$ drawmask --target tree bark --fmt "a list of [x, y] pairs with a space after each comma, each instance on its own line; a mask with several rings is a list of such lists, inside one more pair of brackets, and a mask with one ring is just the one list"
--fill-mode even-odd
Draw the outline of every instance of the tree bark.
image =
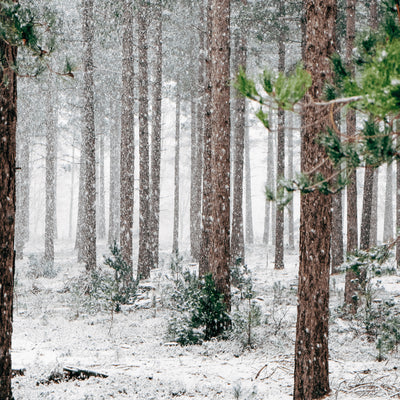
[[[294, 176], [293, 155], [293, 144], [294, 122], [293, 113], [289, 113], [289, 127], [287, 131], [287, 135], [288, 159], [288, 166], [287, 177], [289, 181], [293, 180]], [[294, 242], [294, 204], [293, 199], [289, 203], [287, 207], [288, 237], [288, 243], [289, 249], [294, 250], [295, 247]]]
[[371, 213], [370, 240], [370, 246], [373, 247], [377, 245], [377, 218], [378, 196], [378, 186], [379, 172], [379, 168], [377, 168], [374, 172], [373, 184], [372, 197]]
[[94, 32], [93, 7], [93, 0], [83, 0], [83, 26], [82, 30], [83, 40], [83, 78], [84, 82], [83, 87], [83, 106], [82, 147], [85, 179], [84, 180], [84, 207], [82, 236], [81, 238], [83, 246], [83, 259], [87, 271], [93, 271], [96, 267], [96, 155], [96, 144], [94, 117], [94, 71], [93, 54]]
[[363, 202], [362, 215], [361, 229], [360, 240], [360, 248], [363, 250], [367, 250], [370, 246], [371, 217], [373, 184], [374, 184], [374, 169], [370, 167], [365, 167], [364, 184]]
[[104, 126], [103, 126], [98, 136], [98, 143], [99, 141], [98, 150], [98, 195], [97, 224], [97, 237], [100, 239], [105, 239], [106, 235], [105, 218], [105, 192], [104, 159], [105, 154], [104, 141]]
[[212, 213], [213, 223], [210, 241], [210, 266], [217, 288], [224, 296], [224, 301], [230, 311], [230, 184], [230, 87], [229, 83], [230, 71], [230, 0], [211, 0], [212, 16], [211, 66], [212, 91], [211, 95], [212, 107], [212, 133], [211, 138], [212, 160], [211, 168], [212, 174]]
[[250, 150], [249, 125], [248, 127], [248, 111], [246, 111], [245, 122], [245, 139], [244, 143], [245, 149], [245, 185], [246, 217], [246, 231], [245, 240], [247, 244], [253, 244], [254, 242], [253, 214], [252, 201], [252, 194], [251, 173]]
[[[328, 345], [330, 255], [331, 223], [331, 196], [315, 192], [301, 195], [300, 236], [300, 259], [298, 289], [298, 304], [295, 349], [294, 399], [303, 400], [321, 398], [329, 392]], [[313, 83], [305, 100], [302, 113], [301, 171], [306, 172], [316, 170], [326, 176], [330, 176], [332, 168], [329, 162], [321, 163], [321, 160], [327, 157], [322, 146], [316, 142], [317, 137], [329, 126], [329, 110], [325, 108], [317, 108], [312, 101], [323, 97], [324, 83], [332, 77], [330, 58], [334, 51], [334, 42], [336, 11], [336, 0], [319, 1], [304, 0], [306, 28], [304, 58], [303, 60], [306, 70], [310, 72]]]
[[159, 227], [160, 205], [160, 177], [161, 155], [161, 122], [162, 112], [161, 108], [162, 104], [162, 77], [163, 49], [162, 45], [163, 41], [163, 20], [162, 16], [163, 4], [161, 0], [158, 0], [155, 6], [154, 15], [156, 29], [155, 33], [154, 44], [155, 53], [154, 70], [153, 101], [153, 117], [152, 130], [151, 153], [151, 232], [152, 238], [151, 243], [151, 252], [152, 266], [157, 267], [159, 263]]
[[[357, 206], [357, 176], [356, 171], [350, 172], [349, 180], [350, 182], [347, 187], [347, 252], [350, 253], [354, 251], [358, 248], [358, 229]], [[354, 75], [354, 65], [352, 59], [352, 54], [354, 46], [355, 30], [355, 14], [356, 0], [347, 0], [346, 15], [347, 13], [346, 42], [346, 57], [347, 67]], [[345, 302], [353, 314], [357, 311], [357, 297], [358, 281], [356, 273], [351, 269], [346, 270], [345, 289]], [[346, 121], [347, 137], [350, 138], [356, 134], [356, 115], [355, 110], [349, 109], [346, 115]]]
[[11, 377], [12, 373], [10, 352], [12, 335], [13, 296], [15, 263], [14, 241], [15, 227], [15, 178], [17, 106], [17, 78], [13, 67], [17, 58], [17, 47], [12, 46], [4, 40], [0, 39], [1, 66], [0, 71], [0, 108], [1, 112], [0, 129], [0, 227], [1, 262], [0, 267], [0, 399], [7, 400], [12, 400], [11, 383]]
[[[196, 216], [197, 209], [196, 204], [197, 197], [196, 192], [198, 189], [196, 186], [197, 146], [196, 128], [197, 124], [196, 118], [197, 112], [196, 102], [192, 93], [191, 104], [191, 174], [190, 201], [190, 238], [191, 256], [195, 261], [196, 249], [196, 241], [198, 240], [196, 226], [197, 219]], [[194, 69], [193, 67], [193, 75], [195, 75]]]
[[149, 165], [149, 130], [148, 123], [149, 115], [148, 106], [149, 100], [148, 91], [149, 87], [148, 72], [148, 9], [145, 1], [141, 0], [138, 5], [137, 21], [138, 27], [138, 44], [139, 66], [139, 73], [138, 77], [139, 83], [139, 160], [140, 167], [139, 176], [139, 245], [138, 268], [138, 277], [141, 279], [146, 279], [150, 277], [151, 263], [151, 257], [149, 244], [151, 239], [149, 228], [150, 226], [150, 184], [149, 180], [150, 176]]
[[57, 119], [55, 107], [55, 98], [54, 94], [55, 86], [50, 79], [47, 97], [47, 109], [46, 144], [46, 189], [45, 222], [45, 243], [44, 260], [50, 267], [54, 267], [54, 247], [56, 218], [56, 184], [57, 134]]
[[131, 0], [125, 0], [124, 5], [123, 25], [122, 72], [121, 124], [120, 162], [120, 238], [121, 254], [124, 260], [130, 268], [130, 279], [133, 279], [133, 225], [134, 203], [134, 163], [135, 159], [134, 150], [134, 61], [133, 46], [134, 48], [133, 17], [133, 5]]
[[386, 180], [385, 201], [384, 222], [384, 226], [383, 241], [386, 243], [393, 239], [394, 226], [393, 225], [393, 172], [392, 163], [389, 164], [387, 164], [386, 173]]
[[[232, 224], [231, 243], [231, 254], [232, 264], [239, 263], [243, 265], [245, 261], [243, 214], [243, 177], [244, 155], [245, 123], [246, 103], [244, 97], [240, 96], [236, 92], [234, 104], [235, 106], [234, 147], [233, 196]], [[236, 57], [236, 65], [235, 67], [237, 73], [240, 68], [246, 69], [247, 55], [247, 41], [241, 31], [235, 41]]]
[[179, 249], [179, 191], [180, 187], [179, 180], [179, 176], [180, 170], [179, 166], [180, 160], [180, 125], [181, 103], [181, 97], [179, 83], [179, 79], [177, 83], [176, 104], [176, 116], [175, 139], [175, 152], [174, 185], [174, 212], [173, 235], [173, 243], [172, 250], [173, 254], [178, 253]]

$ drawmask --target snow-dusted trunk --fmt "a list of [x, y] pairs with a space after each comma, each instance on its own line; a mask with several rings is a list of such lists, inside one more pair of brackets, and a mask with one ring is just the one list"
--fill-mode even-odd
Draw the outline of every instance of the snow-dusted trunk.
[[[275, 262], [274, 269], [283, 269], [284, 267], [284, 209], [279, 207], [276, 208], [275, 223]], [[277, 147], [277, 178], [276, 185], [280, 179], [284, 179], [285, 175], [285, 111], [279, 108], [278, 112]], [[285, 54], [286, 52], [284, 32], [282, 30], [278, 46], [278, 69], [281, 73], [285, 71]], [[284, 2], [279, 2], [279, 14], [284, 18], [285, 12]]]
[[45, 185], [46, 189], [45, 210], [45, 242], [44, 261], [50, 266], [54, 266], [54, 248], [56, 217], [56, 182], [57, 176], [56, 172], [57, 162], [57, 118], [55, 106], [56, 102], [55, 95], [55, 84], [50, 79], [47, 97], [47, 110], [46, 133], [46, 170]]
[[[316, 192], [301, 194], [300, 231], [300, 254], [298, 288], [298, 302], [295, 349], [294, 394], [294, 399], [299, 400], [321, 398], [329, 392], [328, 343], [329, 299], [331, 220], [331, 196]], [[334, 52], [334, 38], [336, 14], [336, 0], [328, 0], [319, 3], [313, 0], [304, 0], [306, 27], [304, 61], [305, 69], [310, 72], [313, 83], [305, 100], [302, 112], [301, 171], [305, 173], [312, 171], [328, 176], [333, 172], [330, 162], [320, 163], [327, 156], [322, 146], [317, 143], [316, 139], [329, 125], [329, 109], [316, 107], [311, 99], [316, 100], [323, 96], [326, 81], [332, 77], [330, 57]]]
[[17, 57], [17, 47], [12, 46], [0, 38], [1, 67], [0, 72], [0, 108], [2, 117], [0, 121], [0, 224], [1, 261], [0, 266], [0, 398], [6, 400], [12, 400], [11, 385], [11, 355], [10, 355], [12, 331], [13, 295], [15, 264], [14, 239], [15, 227], [15, 190], [16, 146], [17, 100], [17, 79], [14, 67]]
[[[197, 211], [196, 202], [196, 193], [198, 189], [196, 186], [196, 171], [197, 159], [196, 161], [197, 154], [196, 119], [197, 111], [196, 102], [193, 94], [192, 93], [191, 104], [191, 173], [190, 200], [190, 247], [191, 257], [195, 260], [196, 248], [196, 240], [198, 240], [196, 226], [197, 219], [196, 218], [196, 209]], [[193, 68], [193, 76], [194, 74], [195, 68]]]
[[[266, 186], [273, 191], [275, 178], [274, 157], [274, 144], [273, 133], [269, 131], [267, 138], [268, 142], [267, 157], [267, 182]], [[272, 229], [271, 222], [274, 216], [273, 210], [274, 204], [266, 198], [265, 203], [265, 211], [264, 226], [263, 243], [267, 246], [270, 242], [270, 237], [272, 238], [273, 236], [271, 232]]]
[[210, 266], [217, 288], [224, 296], [224, 300], [230, 310], [230, 183], [230, 87], [229, 83], [230, 71], [230, 0], [211, 0], [212, 14], [211, 62], [212, 100], [212, 131], [211, 138], [212, 160], [211, 170], [212, 176], [212, 225], [212, 229], [210, 237]]
[[396, 163], [396, 234], [395, 232], [396, 236], [395, 235], [396, 241], [396, 260], [397, 266], [399, 269], [400, 263], [400, 160], [397, 160]]
[[162, 1], [159, 0], [154, 7], [155, 30], [154, 41], [154, 50], [155, 54], [154, 67], [153, 103], [152, 112], [152, 129], [151, 152], [151, 243], [151, 250], [152, 266], [157, 267], [159, 263], [159, 226], [160, 204], [160, 177], [161, 155], [161, 121], [162, 113], [161, 109], [162, 101], [162, 75], [163, 53], [162, 41], [163, 37], [162, 11], [163, 9]]
[[377, 244], [377, 222], [378, 200], [378, 188], [379, 172], [379, 168], [377, 168], [374, 172], [373, 185], [371, 207], [371, 211], [370, 234], [370, 247], [376, 246]]
[[176, 110], [175, 143], [175, 155], [174, 178], [174, 211], [173, 234], [173, 242], [172, 249], [173, 253], [177, 253], [179, 250], [179, 193], [180, 186], [179, 179], [180, 167], [179, 169], [180, 157], [180, 126], [181, 104], [181, 97], [179, 83], [179, 77], [177, 84], [176, 103]]
[[150, 277], [151, 261], [150, 247], [149, 244], [151, 239], [150, 230], [150, 191], [149, 150], [149, 115], [149, 93], [148, 64], [148, 9], [147, 2], [141, 0], [138, 5], [137, 15], [138, 35], [138, 46], [139, 68], [138, 74], [139, 90], [139, 167], [139, 243], [138, 270], [138, 277], [141, 279], [146, 279]]
[[255, 243], [254, 242], [253, 213], [252, 202], [252, 196], [251, 173], [250, 150], [249, 128], [248, 123], [248, 112], [246, 106], [245, 129], [245, 140], [244, 144], [245, 148], [245, 196], [246, 211], [245, 220], [246, 231], [245, 238], [246, 243], [251, 244]]
[[124, 5], [123, 24], [122, 57], [122, 86], [121, 109], [121, 126], [120, 159], [120, 239], [121, 253], [124, 260], [129, 266], [130, 270], [130, 278], [132, 278], [133, 260], [133, 224], [134, 202], [134, 96], [134, 59], [133, 50], [134, 46], [133, 31], [133, 5], [131, 0], [125, 0]]
[[[244, 155], [245, 119], [246, 105], [245, 98], [235, 93], [235, 97], [234, 106], [235, 110], [234, 127], [234, 149], [233, 188], [232, 230], [231, 237], [231, 258], [233, 264], [237, 262], [244, 264], [245, 251], [244, 244], [243, 207], [243, 177]], [[246, 40], [241, 31], [235, 39], [235, 50], [236, 52], [234, 69], [236, 74], [241, 67], [246, 70], [247, 54], [247, 45]]]
[[365, 170], [364, 180], [364, 184], [362, 216], [360, 238], [360, 249], [367, 250], [370, 246], [371, 217], [372, 201], [372, 196], [374, 180], [374, 169], [370, 167], [366, 167]]
[[117, 117], [117, 108], [115, 104], [110, 106], [112, 114], [110, 125], [109, 139], [110, 141], [110, 168], [109, 197], [109, 219], [108, 244], [111, 245], [115, 242], [119, 242], [120, 232], [120, 156], [120, 133], [119, 124], [120, 118]]
[[83, 129], [81, 129], [81, 145], [79, 163], [79, 176], [78, 199], [78, 203], [77, 224], [75, 242], [75, 248], [77, 251], [77, 258], [78, 262], [84, 262], [83, 249], [83, 241], [82, 243], [83, 235], [83, 227], [85, 200], [84, 192], [85, 180], [85, 165], [84, 160], [83, 137]]
[[97, 237], [100, 239], [105, 239], [106, 235], [105, 218], [105, 193], [104, 158], [105, 154], [104, 141], [104, 125], [98, 136], [98, 177], [97, 210]]
[[[287, 135], [287, 148], [288, 152], [287, 177], [289, 181], [293, 180], [294, 174], [294, 169], [293, 144], [294, 122], [293, 113], [289, 113]], [[288, 243], [289, 249], [294, 250], [294, 207], [293, 200], [288, 203], [287, 209], [287, 215], [288, 237]]]
[[23, 259], [23, 253], [26, 242], [29, 240], [29, 208], [30, 186], [30, 140], [28, 131], [17, 132], [18, 137], [17, 142], [17, 167], [20, 168], [16, 176], [16, 215], [15, 238], [16, 259]]
[[386, 173], [386, 182], [385, 199], [384, 220], [384, 224], [383, 241], [388, 242], [393, 239], [394, 226], [393, 221], [393, 164], [387, 164]]
[[203, 175], [202, 206], [202, 227], [200, 253], [199, 268], [199, 275], [202, 276], [210, 272], [209, 258], [210, 248], [210, 237], [212, 226], [212, 205], [211, 158], [211, 137], [212, 133], [211, 108], [211, 89], [212, 85], [211, 76], [210, 48], [212, 28], [211, 0], [207, 0], [207, 28], [206, 45], [205, 80], [204, 105], [205, 103], [204, 124], [204, 139], [203, 162]]
[[[347, 252], [350, 253], [354, 251], [358, 248], [358, 229], [357, 206], [357, 178], [356, 171], [349, 173], [349, 183], [347, 187]], [[346, 32], [346, 60], [349, 71], [354, 75], [354, 65], [352, 59], [352, 54], [354, 46], [355, 30], [355, 12], [356, 0], [347, 0], [346, 15], [347, 19]], [[351, 312], [355, 313], [357, 310], [357, 274], [351, 269], [346, 270], [345, 289], [345, 302], [349, 307]], [[350, 138], [356, 134], [356, 114], [354, 109], [348, 109], [346, 116], [346, 123], [347, 137]]]
[[76, 145], [75, 134], [73, 134], [72, 143], [72, 150], [71, 171], [71, 179], [70, 183], [71, 187], [70, 189], [69, 210], [68, 232], [68, 238], [72, 240], [73, 222], [73, 209], [75, 190], [75, 149]]

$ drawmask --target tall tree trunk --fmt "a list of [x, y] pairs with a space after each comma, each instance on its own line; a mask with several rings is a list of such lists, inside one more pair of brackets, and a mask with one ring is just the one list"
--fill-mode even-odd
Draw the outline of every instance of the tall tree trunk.
[[397, 266], [399, 269], [400, 265], [400, 160], [397, 160], [396, 163], [396, 260]]
[[139, 245], [138, 268], [138, 277], [141, 279], [146, 279], [150, 277], [151, 263], [151, 257], [149, 245], [151, 239], [149, 230], [150, 216], [150, 190], [149, 151], [149, 144], [148, 109], [149, 97], [148, 92], [149, 88], [148, 69], [148, 8], [145, 1], [141, 0], [138, 5], [137, 21], [138, 27], [138, 41], [139, 73], [138, 77], [139, 83], [139, 156], [140, 160], [139, 183]]
[[[273, 133], [269, 132], [267, 137], [268, 142], [267, 159], [267, 187], [272, 190], [273, 188], [275, 179], [274, 178], [275, 174], [274, 163], [274, 146]], [[273, 217], [272, 209], [273, 203], [267, 199], [265, 201], [265, 211], [264, 226], [263, 243], [267, 246], [270, 242], [270, 236], [273, 237], [271, 234], [272, 226], [271, 222]]]
[[75, 149], [76, 143], [75, 138], [75, 134], [73, 134], [72, 143], [72, 151], [71, 172], [71, 187], [70, 191], [69, 208], [69, 213], [68, 234], [68, 238], [72, 240], [73, 222], [73, 206], [74, 202], [75, 186]]
[[46, 146], [46, 184], [45, 229], [45, 245], [44, 260], [50, 267], [54, 267], [54, 247], [56, 218], [56, 181], [57, 137], [57, 119], [55, 107], [55, 98], [54, 94], [55, 86], [52, 82], [49, 85], [49, 91], [47, 94], [47, 103]]
[[[294, 176], [293, 155], [293, 144], [294, 122], [293, 113], [289, 113], [289, 126], [287, 132], [288, 162], [288, 166], [287, 177], [289, 181], [293, 180]], [[289, 203], [287, 207], [288, 237], [288, 243], [289, 249], [294, 250], [295, 246], [294, 245], [294, 209], [293, 198]]]
[[[294, 398], [300, 400], [321, 398], [329, 392], [328, 345], [330, 255], [331, 223], [331, 196], [315, 192], [301, 195], [300, 236], [300, 258], [298, 286], [298, 302], [295, 349]], [[336, 0], [330, 0], [315, 2], [315, 0], [304, 0], [306, 28], [304, 62], [306, 70], [310, 72], [313, 83], [302, 110], [302, 121], [301, 172], [316, 171], [328, 176], [333, 172], [329, 162], [321, 164], [321, 160], [327, 157], [322, 146], [317, 143], [316, 139], [329, 125], [329, 109], [316, 107], [311, 99], [317, 100], [322, 97], [326, 81], [331, 79], [330, 57], [334, 52], [334, 42], [336, 11]]]
[[363, 202], [362, 215], [361, 227], [360, 240], [360, 248], [364, 250], [368, 249], [370, 246], [371, 217], [372, 201], [373, 196], [372, 194], [373, 190], [374, 178], [374, 169], [370, 167], [365, 167], [364, 184]]
[[[197, 209], [196, 204], [198, 187], [197, 189], [196, 185], [196, 177], [197, 155], [197, 143], [196, 130], [197, 123], [196, 119], [197, 111], [196, 102], [192, 93], [191, 104], [191, 174], [190, 201], [190, 240], [191, 256], [195, 261], [196, 249], [196, 241], [198, 240], [196, 227], [197, 219]], [[194, 71], [195, 69], [193, 67], [193, 75], [195, 75]]]
[[16, 215], [15, 238], [16, 259], [22, 259], [25, 245], [29, 239], [29, 209], [30, 187], [30, 144], [29, 133], [26, 131], [21, 132], [17, 132], [18, 137], [17, 142], [17, 165], [20, 169], [16, 176]]
[[1, 262], [0, 267], [0, 398], [4, 400], [12, 400], [11, 383], [11, 376], [12, 372], [10, 351], [11, 347], [12, 331], [13, 297], [15, 262], [14, 242], [15, 226], [15, 191], [16, 147], [17, 99], [17, 79], [14, 67], [17, 57], [17, 47], [12, 46], [0, 37], [1, 66], [0, 71], [0, 107], [1, 113], [0, 128], [0, 227]]
[[[231, 239], [231, 258], [233, 264], [237, 263], [244, 264], [245, 251], [244, 244], [243, 209], [243, 176], [244, 154], [245, 122], [245, 117], [246, 107], [245, 98], [236, 94], [236, 98], [234, 102], [235, 106], [235, 120], [234, 149], [233, 194], [232, 228]], [[247, 52], [247, 42], [241, 31], [235, 41], [236, 57], [236, 64], [235, 68], [237, 72], [240, 67], [246, 70]]]
[[94, 75], [93, 52], [94, 32], [93, 9], [93, 0], [83, 0], [83, 27], [82, 31], [83, 37], [83, 74], [84, 78], [83, 95], [84, 106], [83, 107], [83, 125], [82, 130], [83, 142], [82, 144], [85, 179], [84, 180], [84, 210], [82, 235], [84, 263], [87, 271], [93, 271], [96, 266], [96, 159], [95, 155], [96, 149], [95, 127], [94, 122]]
[[212, 17], [211, 61], [212, 101], [212, 133], [211, 137], [212, 163], [211, 167], [213, 192], [212, 197], [212, 212], [213, 224], [210, 239], [210, 266], [217, 288], [224, 296], [224, 301], [230, 310], [230, 181], [230, 87], [229, 83], [230, 71], [230, 0], [211, 0]]
[[75, 242], [75, 248], [78, 252], [77, 257], [77, 262], [84, 262], [83, 250], [84, 248], [82, 240], [83, 240], [83, 227], [85, 200], [84, 192], [85, 182], [85, 165], [84, 160], [83, 137], [83, 129], [81, 129], [81, 145], [79, 161], [79, 176], [78, 199], [78, 203], [77, 224]]
[[105, 239], [106, 235], [105, 218], [105, 180], [104, 171], [104, 126], [98, 136], [99, 145], [98, 146], [98, 195], [97, 224], [97, 235], [99, 239]]
[[207, 27], [206, 46], [205, 79], [205, 83], [204, 102], [205, 106], [204, 113], [204, 140], [203, 163], [203, 179], [202, 202], [202, 225], [199, 268], [199, 276], [203, 276], [210, 272], [209, 256], [210, 252], [210, 238], [212, 227], [212, 182], [211, 163], [212, 159], [211, 144], [212, 129], [211, 112], [212, 107], [211, 98], [212, 87], [211, 72], [210, 46], [212, 38], [212, 19], [211, 0], [207, 0]]
[[[275, 269], [283, 269], [284, 267], [284, 209], [280, 207], [276, 207], [275, 226]], [[284, 179], [285, 171], [285, 111], [279, 108], [278, 113], [278, 132], [277, 139], [278, 143], [277, 150], [277, 183], [280, 179]], [[285, 35], [282, 29], [280, 33], [280, 38], [278, 46], [278, 70], [281, 72], [285, 72], [285, 55], [286, 51], [285, 40]], [[285, 16], [285, 4], [283, 1], [279, 3], [279, 15], [284, 18]]]
[[160, 205], [160, 177], [161, 155], [161, 121], [162, 113], [161, 109], [162, 103], [162, 73], [163, 51], [162, 43], [163, 35], [163, 21], [162, 17], [163, 3], [159, 0], [155, 6], [154, 13], [155, 25], [154, 52], [155, 50], [153, 97], [153, 114], [151, 150], [151, 231], [152, 238], [151, 243], [151, 258], [153, 267], [158, 267], [159, 261], [159, 227]]
[[249, 136], [248, 115], [247, 107], [246, 106], [245, 127], [245, 137], [244, 142], [245, 150], [245, 190], [246, 214], [245, 218], [246, 224], [246, 231], [245, 240], [247, 244], [253, 244], [254, 242], [253, 214], [252, 203], [252, 195], [251, 174], [250, 151], [250, 140]]
[[393, 172], [392, 163], [387, 164], [386, 173], [386, 180], [385, 201], [384, 220], [384, 224], [383, 241], [388, 242], [393, 239], [393, 233], [394, 229], [393, 222]]
[[373, 247], [377, 245], [377, 222], [378, 200], [378, 190], [379, 182], [378, 184], [379, 174], [379, 168], [377, 168], [374, 172], [373, 185], [371, 207], [371, 211], [370, 234], [370, 247]]
[[[357, 175], [355, 170], [349, 176], [350, 183], [347, 187], [347, 252], [350, 253], [354, 251], [358, 248], [358, 229], [357, 206]], [[348, 68], [354, 75], [354, 65], [352, 59], [352, 54], [354, 45], [355, 31], [355, 14], [356, 0], [347, 0], [346, 15], [347, 13], [346, 42], [346, 59]], [[351, 312], [355, 313], [357, 310], [357, 293], [358, 283], [357, 274], [351, 269], [346, 270], [345, 287], [345, 302], [348, 306]], [[354, 109], [348, 109], [346, 117], [346, 121], [347, 137], [350, 138], [356, 134], [356, 114]]]
[[122, 67], [122, 88], [121, 111], [120, 175], [120, 239], [121, 253], [124, 260], [129, 266], [130, 270], [130, 279], [132, 279], [133, 261], [133, 224], [134, 202], [134, 100], [134, 60], [133, 49], [134, 45], [133, 32], [133, 5], [131, 0], [125, 0], [124, 5], [123, 30]]
[[179, 77], [177, 84], [176, 103], [176, 116], [175, 139], [175, 161], [174, 184], [174, 211], [173, 234], [173, 244], [172, 249], [173, 253], [177, 253], [179, 250], [179, 191], [180, 187], [179, 180], [179, 176], [180, 170], [179, 166], [180, 160], [180, 125], [181, 103], [181, 99]]

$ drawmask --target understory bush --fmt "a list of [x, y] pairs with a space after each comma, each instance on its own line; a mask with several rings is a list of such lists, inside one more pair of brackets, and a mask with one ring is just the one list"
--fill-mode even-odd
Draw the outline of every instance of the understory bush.
[[33, 278], [42, 278], [40, 277], [49, 278], [55, 278], [60, 270], [54, 266], [54, 262], [48, 261], [44, 259], [44, 257], [31, 254], [28, 257], [29, 263], [28, 265], [29, 269], [26, 276]]

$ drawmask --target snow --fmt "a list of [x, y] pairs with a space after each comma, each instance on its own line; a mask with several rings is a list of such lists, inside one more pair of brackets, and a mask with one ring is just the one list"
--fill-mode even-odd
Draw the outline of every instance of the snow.
[[[72, 278], [82, 276], [84, 266], [75, 263], [72, 242], [57, 241], [55, 266], [59, 271], [54, 278], [29, 278], [27, 257], [17, 263], [17, 277], [12, 354], [13, 368], [26, 368], [26, 375], [13, 378], [14, 399], [66, 399], [70, 400], [93, 399], [283, 399], [292, 399], [294, 359], [294, 341], [296, 317], [296, 296], [297, 254], [286, 253], [285, 270], [274, 270], [272, 262], [267, 262], [265, 248], [256, 245], [248, 250], [247, 264], [252, 271], [258, 304], [262, 307], [262, 319], [269, 321], [254, 329], [254, 349], [245, 349], [238, 337], [223, 341], [214, 341], [183, 347], [170, 342], [166, 337], [167, 325], [172, 312], [160, 304], [165, 275], [169, 267], [166, 261], [160, 269], [153, 272], [152, 279], [145, 284], [153, 289], [146, 291], [137, 305], [123, 307], [121, 313], [99, 312], [91, 314], [81, 306], [75, 295], [67, 290]], [[332, 392], [329, 399], [354, 399], [358, 398], [383, 399], [399, 393], [398, 370], [400, 363], [400, 354], [395, 352], [382, 362], [377, 361], [375, 343], [368, 341], [358, 321], [340, 318], [336, 310], [343, 301], [344, 275], [334, 276], [331, 282], [330, 377]], [[52, 371], [60, 371], [68, 365], [107, 374], [108, 378], [92, 378], [45, 385], [36, 383], [48, 377]], [[381, 276], [380, 292], [398, 296], [400, 276]], [[98, 253], [103, 255], [106, 251], [104, 244]], [[161, 259], [168, 260], [168, 254], [163, 253]], [[155, 308], [152, 298], [155, 294], [157, 300]], [[190, 269], [194, 268], [193, 263], [187, 263]], [[272, 251], [268, 260], [274, 260]]]

